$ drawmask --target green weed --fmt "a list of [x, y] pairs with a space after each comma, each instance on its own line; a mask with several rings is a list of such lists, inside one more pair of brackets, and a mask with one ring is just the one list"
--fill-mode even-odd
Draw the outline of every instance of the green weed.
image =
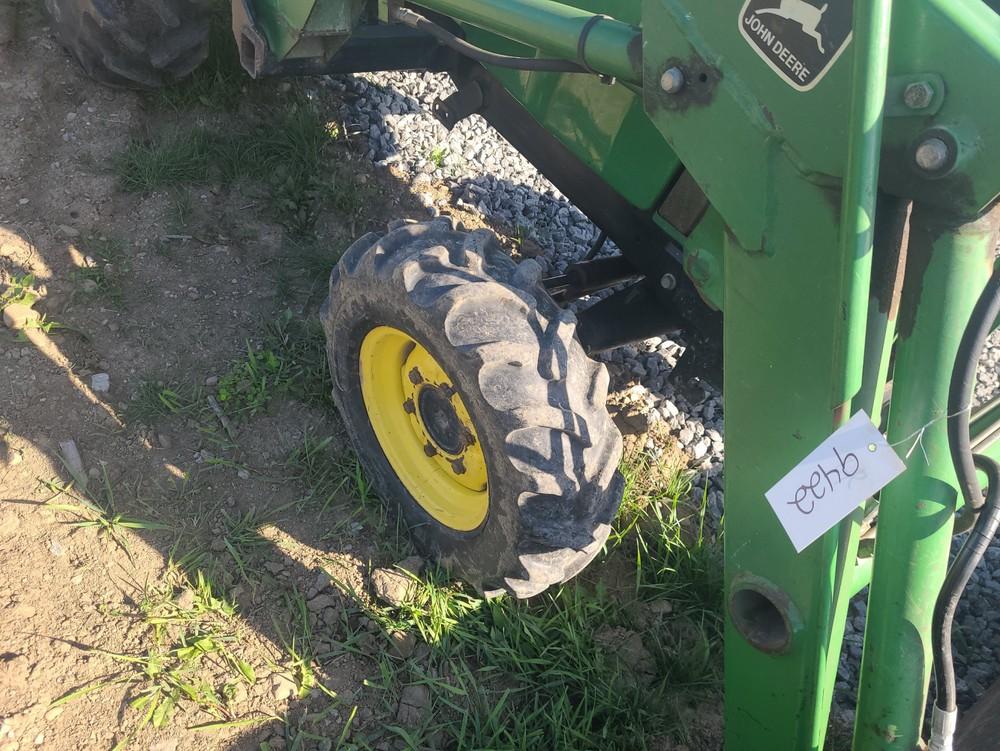
[[443, 166], [445, 158], [446, 158], [449, 152], [448, 148], [444, 146], [437, 146], [429, 153], [429, 160], [435, 167], [439, 169]]
[[[77, 517], [76, 521], [69, 522], [70, 526], [81, 528], [92, 528], [107, 535], [132, 558], [128, 534], [128, 530], [160, 530], [169, 529], [167, 524], [131, 517], [117, 511], [114, 491], [108, 475], [106, 467], [102, 465], [102, 475], [99, 489], [87, 488], [91, 484], [83, 478], [76, 478], [71, 482], [65, 483], [56, 479], [42, 480], [42, 485], [56, 494], [45, 505], [50, 508], [70, 513]], [[64, 496], [70, 498], [73, 503], [53, 502], [58, 498]]]
[[[350, 452], [335, 454], [330, 447], [334, 437], [317, 438], [314, 433], [310, 432], [305, 435], [302, 445], [294, 449], [284, 464], [291, 479], [296, 480], [305, 486], [306, 494], [299, 502], [299, 507], [317, 507], [320, 512], [325, 511], [351, 491], [354, 478], [355, 457]], [[341, 519], [337, 526], [346, 524], [349, 520]]]
[[[138, 619], [151, 628], [152, 645], [146, 652], [120, 653], [89, 647], [88, 652], [109, 659], [117, 668], [113, 673], [69, 692], [51, 703], [54, 708], [95, 692], [123, 686], [127, 707], [139, 715], [116, 748], [124, 748], [144, 727], [163, 728], [170, 724], [178, 712], [202, 711], [212, 720], [191, 726], [198, 731], [271, 722], [280, 718], [262, 713], [238, 717], [230, 706], [238, 684], [253, 686], [257, 680], [256, 671], [241, 655], [240, 641], [237, 637], [234, 607], [215, 594], [206, 578], [198, 571], [192, 587], [184, 587], [185, 580], [176, 567], [171, 566], [165, 581], [156, 586], [144, 587], [138, 599]], [[181, 595], [174, 594], [181, 584]]]
[[135, 395], [125, 411], [125, 418], [130, 421], [141, 421], [149, 425], [171, 416], [196, 414], [204, 408], [202, 389], [196, 386], [153, 379], [146, 379], [141, 382]]
[[35, 276], [31, 274], [27, 274], [19, 276], [14, 276], [6, 289], [0, 296], [0, 309], [11, 304], [19, 304], [30, 307], [38, 300], [38, 294], [34, 289]]
[[82, 293], [89, 295], [98, 296], [113, 307], [120, 308], [124, 305], [124, 296], [123, 281], [128, 275], [130, 263], [119, 240], [102, 237], [84, 239], [78, 245], [80, 251], [90, 259], [90, 264], [76, 269], [69, 275]]
[[276, 396], [291, 396], [310, 404], [329, 404], [331, 387], [326, 364], [325, 341], [321, 327], [315, 321], [304, 321], [287, 310], [266, 327], [262, 342], [257, 348], [248, 343], [246, 356], [233, 364], [228, 372], [219, 380], [218, 401], [229, 414], [250, 417], [264, 410]]

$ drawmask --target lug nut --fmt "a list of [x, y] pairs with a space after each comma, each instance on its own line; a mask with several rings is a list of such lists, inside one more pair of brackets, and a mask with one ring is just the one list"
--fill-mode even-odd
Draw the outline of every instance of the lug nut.
[[674, 275], [669, 273], [665, 273], [660, 280], [660, 284], [663, 289], [668, 290], [672, 290], [676, 287], [677, 283], [676, 279]]
[[669, 94], [675, 94], [679, 92], [683, 89], [685, 82], [684, 74], [681, 69], [675, 66], [667, 69], [662, 75], [660, 80], [660, 84], [663, 91]]
[[934, 90], [930, 83], [923, 81], [918, 81], [908, 84], [905, 88], [903, 94], [903, 99], [905, 104], [909, 109], [918, 110], [926, 109], [932, 103], [934, 96]]
[[941, 138], [932, 136], [922, 141], [918, 146], [915, 153], [916, 164], [923, 170], [931, 172], [939, 171], [947, 165], [950, 158], [950, 151], [948, 145]]

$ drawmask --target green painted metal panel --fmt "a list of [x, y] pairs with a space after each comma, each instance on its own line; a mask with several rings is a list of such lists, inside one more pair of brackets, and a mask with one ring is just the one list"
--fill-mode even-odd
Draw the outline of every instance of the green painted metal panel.
[[949, 452], [946, 421], [949, 385], [959, 342], [973, 308], [992, 271], [1000, 210], [971, 225], [948, 227], [932, 209], [916, 207], [911, 224], [910, 249], [904, 306], [915, 307], [915, 325], [897, 345], [887, 439], [909, 453], [906, 472], [882, 492], [861, 672], [854, 744], [855, 751], [889, 751], [917, 747], [932, 664], [930, 627], [935, 602], [946, 572], [957, 499], [955, 473]]
[[[492, 72], [537, 121], [632, 204], [641, 209], [654, 209], [682, 165], [645, 114], [640, 96], [622, 84], [605, 85], [592, 75], [516, 71], [493, 68]], [[466, 27], [467, 37], [473, 43], [491, 50], [508, 54], [533, 55], [535, 50], [472, 27]], [[579, 4], [587, 9], [630, 21], [637, 15], [637, 3], [602, 3], [591, 1]]]
[[357, 23], [365, 6], [365, 0], [252, 0], [254, 19], [266, 40], [272, 55], [278, 60], [289, 58], [313, 58], [326, 59], [346, 40]]
[[641, 83], [641, 36], [637, 27], [605, 13], [595, 19], [594, 14], [578, 4], [570, 5], [551, 0], [422, 0], [421, 5], [454, 19], [546, 51], [547, 55], [566, 60], [577, 60], [580, 56], [583, 66], [634, 84]]

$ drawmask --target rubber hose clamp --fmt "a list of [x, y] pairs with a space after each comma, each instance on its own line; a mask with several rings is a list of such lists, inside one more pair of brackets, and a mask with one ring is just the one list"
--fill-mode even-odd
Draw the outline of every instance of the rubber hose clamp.
[[611, 17], [603, 14], [596, 14], [589, 17], [582, 28], [580, 32], [577, 45], [577, 61], [579, 65], [589, 72], [599, 77], [602, 82], [609, 85], [615, 82], [615, 78], [596, 70], [588, 64], [585, 58], [585, 47], [590, 32], [599, 21], [604, 20], [613, 20]]

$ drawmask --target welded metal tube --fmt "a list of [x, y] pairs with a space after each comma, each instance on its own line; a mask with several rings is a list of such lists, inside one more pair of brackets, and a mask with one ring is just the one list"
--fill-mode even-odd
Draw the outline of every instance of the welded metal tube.
[[947, 404], [952, 371], [959, 343], [974, 305], [991, 272], [999, 212], [964, 226], [950, 227], [942, 217], [916, 205], [911, 219], [910, 248], [900, 314], [914, 323], [901, 328], [897, 348], [887, 438], [906, 459], [907, 470], [882, 491], [860, 679], [854, 743], [854, 751], [894, 751], [914, 748], [919, 737], [931, 668], [931, 623], [935, 602], [946, 572], [957, 498], [947, 432]]
[[608, 18], [602, 18], [593, 23], [586, 35], [582, 61], [578, 59], [578, 45], [585, 26], [596, 13], [549, 0], [420, 0], [420, 6], [541, 50], [545, 55], [584, 63], [592, 69], [627, 82], [639, 84], [642, 80], [642, 38], [640, 29], [623, 22]]
[[[842, 223], [840, 241], [841, 272], [840, 287], [843, 315], [835, 319], [841, 344], [835, 371], [841, 375], [842, 387], [834, 396], [834, 405], [845, 405], [857, 395], [862, 386], [868, 307], [871, 281], [873, 236], [890, 38], [892, 0], [866, 0], [854, 4], [854, 55], [851, 89], [851, 106], [848, 127], [848, 153], [841, 207]], [[834, 421], [839, 422], [850, 416], [851, 410], [839, 409]], [[872, 405], [854, 404], [855, 408], [871, 409]]]

